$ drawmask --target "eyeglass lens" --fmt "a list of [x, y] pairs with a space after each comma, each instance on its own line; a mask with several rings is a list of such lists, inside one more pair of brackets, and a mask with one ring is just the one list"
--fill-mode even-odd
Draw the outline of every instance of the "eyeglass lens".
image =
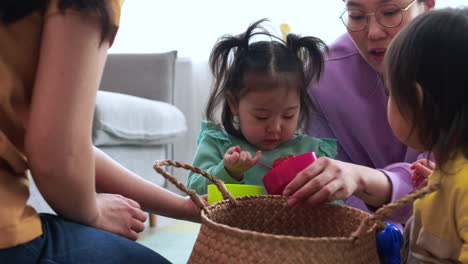
[[348, 9], [342, 14], [341, 18], [344, 24], [351, 30], [359, 30], [364, 29], [367, 25], [370, 14], [375, 14], [377, 21], [381, 24], [386, 27], [395, 27], [399, 26], [402, 21], [403, 17], [402, 11], [400, 7], [396, 5], [383, 5], [377, 9], [375, 13], [366, 13], [360, 9]]

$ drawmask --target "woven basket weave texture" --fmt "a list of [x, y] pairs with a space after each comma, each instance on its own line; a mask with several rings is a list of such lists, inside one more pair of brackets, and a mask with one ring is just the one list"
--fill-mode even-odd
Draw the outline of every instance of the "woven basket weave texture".
[[[366, 264], [379, 263], [375, 238], [379, 228], [375, 225], [370, 225], [356, 237], [352, 235], [370, 215], [363, 211], [343, 205], [331, 204], [326, 204], [315, 207], [287, 206], [287, 197], [275, 195], [246, 196], [235, 198], [230, 195], [225, 188], [224, 183], [203, 171], [190, 165], [171, 161], [160, 161], [153, 167], [171, 182], [189, 195], [196, 204], [200, 206], [201, 212], [202, 225], [188, 263], [198, 264], [215, 263], [229, 264], [234, 263], [303, 263], [322, 264], [335, 263]], [[186, 168], [199, 173], [213, 181], [227, 199], [208, 206], [201, 201], [194, 191], [188, 189], [165, 171], [159, 167], [164, 165], [169, 165]]]
[[[237, 197], [239, 204], [235, 205], [227, 200], [216, 204], [207, 208], [209, 213], [202, 213], [202, 226], [188, 263], [379, 263], [376, 249], [375, 232], [371, 232], [354, 241], [350, 236], [359, 226], [362, 219], [367, 218], [368, 214], [362, 211], [341, 205], [323, 205], [309, 210], [301, 207], [288, 207], [284, 209], [286, 198], [269, 196], [247, 196], [242, 199]], [[274, 221], [268, 221], [272, 216], [275, 216]], [[275, 211], [281, 213], [275, 215]]]

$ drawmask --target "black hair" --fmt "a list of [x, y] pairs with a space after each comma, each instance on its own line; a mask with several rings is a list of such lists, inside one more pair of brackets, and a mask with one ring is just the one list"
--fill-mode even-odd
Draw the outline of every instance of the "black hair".
[[[416, 133], [424, 148], [431, 151], [435, 154], [437, 166], [442, 169], [447, 162], [454, 159], [456, 154], [461, 153], [468, 158], [468, 33], [468, 8], [460, 9], [447, 8], [430, 11], [417, 17], [404, 28], [400, 32], [393, 40], [385, 56], [386, 71], [385, 76], [390, 92], [400, 112], [407, 119], [412, 121], [411, 133]], [[416, 83], [422, 87], [422, 91], [416, 90]]]
[[[212, 90], [205, 111], [205, 115], [208, 120], [214, 121], [214, 113], [218, 106], [222, 103], [221, 121], [227, 132], [238, 137], [243, 138], [241, 131], [234, 122], [234, 117], [228, 105], [227, 92], [232, 93], [237, 101], [247, 92], [244, 83], [244, 78], [247, 73], [270, 76], [280, 73], [290, 73], [297, 74], [298, 87], [297, 87], [300, 98], [300, 111], [298, 127], [307, 126], [310, 118], [309, 110], [314, 106], [307, 92], [307, 85], [313, 80], [318, 80], [323, 69], [323, 52], [328, 50], [326, 44], [320, 39], [313, 37], [303, 37], [293, 34], [288, 34], [286, 42], [267, 32], [260, 24], [269, 20], [263, 19], [250, 25], [244, 33], [235, 36], [225, 35], [217, 42], [210, 55], [209, 63], [214, 79]], [[269, 37], [272, 41], [260, 41], [249, 43], [250, 39], [256, 35], [263, 35]]]
[[[109, 11], [109, 1], [103, 0], [58, 0], [58, 7], [60, 11], [64, 11], [65, 9], [72, 8], [83, 12], [87, 14], [98, 14], [99, 16], [101, 27], [101, 41], [109, 39], [112, 37], [111, 13]], [[44, 12], [49, 4], [50, 0], [0, 0], [0, 21], [4, 23], [12, 23], [36, 11]]]

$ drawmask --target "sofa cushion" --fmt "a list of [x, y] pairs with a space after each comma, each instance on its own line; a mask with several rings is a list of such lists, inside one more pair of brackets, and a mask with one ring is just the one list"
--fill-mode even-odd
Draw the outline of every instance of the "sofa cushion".
[[187, 129], [185, 117], [181, 111], [173, 105], [167, 103], [124, 94], [104, 91], [98, 91], [94, 118], [93, 131], [93, 144], [97, 146], [128, 145], [156, 145], [174, 142], [174, 140], [185, 133]]
[[100, 86], [100, 90], [114, 92], [123, 93], [150, 99], [174, 103], [174, 91], [175, 69], [175, 64], [177, 56], [177, 51], [169, 51], [171, 52], [144, 54], [112, 54], [108, 56]]

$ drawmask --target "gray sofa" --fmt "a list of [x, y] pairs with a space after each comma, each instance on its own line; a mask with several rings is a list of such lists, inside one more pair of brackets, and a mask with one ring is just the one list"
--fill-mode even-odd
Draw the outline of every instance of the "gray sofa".
[[[109, 54], [100, 87], [97, 96], [93, 128], [93, 144], [125, 167], [144, 178], [161, 186], [165, 187], [166, 181], [153, 170], [152, 166], [156, 160], [167, 159], [174, 159], [174, 143], [183, 136], [187, 129], [185, 115], [174, 105], [175, 65], [177, 54], [176, 50], [171, 52], [154, 54]], [[43, 199], [32, 181], [30, 203], [40, 212], [54, 212]]]

